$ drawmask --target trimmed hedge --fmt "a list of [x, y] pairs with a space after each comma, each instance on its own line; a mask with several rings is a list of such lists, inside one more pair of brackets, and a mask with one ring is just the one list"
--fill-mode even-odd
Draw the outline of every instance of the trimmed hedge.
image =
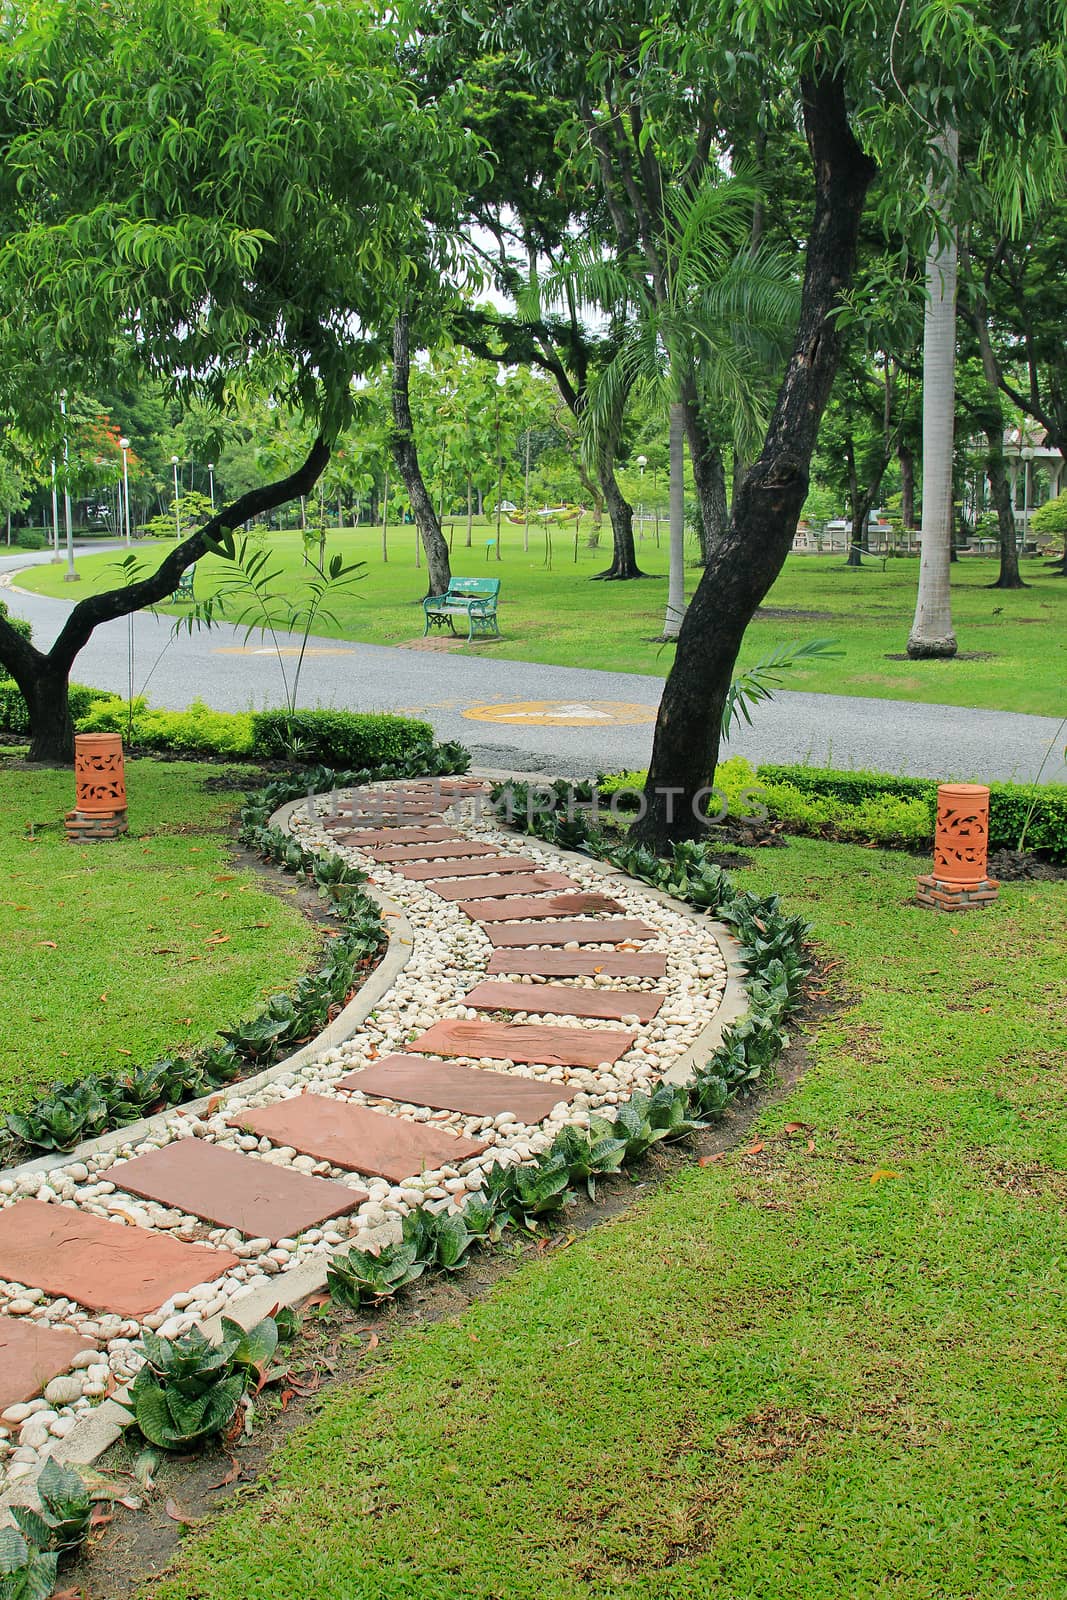
[[[25, 736], [30, 734], [29, 715], [23, 695], [15, 683], [9, 680], [0, 680], [0, 732]], [[69, 700], [72, 717], [77, 727], [98, 702], [112, 700], [118, 698], [109, 692], [72, 682], [69, 686]]]
[[154, 751], [250, 759], [253, 749], [252, 716], [248, 713], [227, 713], [214, 710], [196, 699], [183, 712], [150, 708], [145, 698], [136, 698], [131, 709], [129, 702], [117, 699], [94, 703], [86, 716], [76, 719], [78, 732], [117, 732], [137, 747]]
[[[990, 788], [990, 850], [1017, 849], [1025, 827], [1025, 847], [1032, 851], [1043, 851], [1055, 858], [1067, 858], [1067, 785], [1042, 785], [1030, 787], [1009, 783], [991, 783]], [[862, 771], [850, 772], [801, 766], [766, 764], [757, 768], [757, 779], [773, 788], [782, 785], [806, 795], [832, 798], [851, 808], [890, 797], [901, 800], [924, 802], [929, 820], [928, 837], [933, 835], [938, 781]]]
[[[132, 744], [154, 751], [249, 760], [285, 759], [358, 771], [412, 761], [434, 750], [434, 732], [427, 722], [386, 713], [357, 713], [337, 710], [277, 711], [231, 713], [214, 710], [196, 699], [182, 712], [154, 708], [141, 696], [132, 705]], [[117, 732], [128, 738], [131, 724], [130, 703], [107, 691], [71, 683], [69, 693], [72, 718], [78, 732]], [[0, 732], [27, 736], [31, 729], [24, 697], [13, 681], [0, 679]]]
[[294, 712], [272, 711], [252, 713], [253, 755], [263, 759], [289, 758], [298, 751], [300, 760], [360, 769], [407, 759], [419, 748], [431, 748], [435, 739], [430, 724], [386, 713], [360, 713], [323, 709]]

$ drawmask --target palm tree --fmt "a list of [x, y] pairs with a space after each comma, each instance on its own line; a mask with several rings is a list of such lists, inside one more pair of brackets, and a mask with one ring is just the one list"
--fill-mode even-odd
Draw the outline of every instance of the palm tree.
[[950, 218], [949, 199], [958, 169], [958, 137], [955, 128], [947, 125], [932, 141], [942, 167], [933, 201], [935, 232], [926, 256], [927, 299], [924, 323], [922, 425], [923, 435], [923, 479], [920, 570], [915, 614], [906, 652], [913, 659], [950, 658], [956, 655], [957, 643], [952, 624], [950, 586], [956, 340], [957, 230]]
[[[743, 453], [762, 436], [769, 398], [767, 374], [774, 371], [794, 305], [796, 282], [794, 263], [779, 251], [749, 241], [754, 190], [744, 179], [722, 177], [691, 194], [680, 191], [665, 199], [660, 227], [667, 277], [637, 276], [617, 258], [604, 256], [598, 247], [577, 247], [542, 291], [549, 298], [566, 288], [586, 304], [610, 311], [619, 329], [618, 348], [592, 385], [582, 421], [587, 450], [594, 456], [621, 394], [643, 395], [667, 407], [670, 433], [670, 515], [668, 599], [662, 637], [676, 639], [684, 614], [684, 513], [683, 472], [687, 409], [725, 418], [725, 426]], [[704, 548], [722, 531], [714, 526], [709, 466], [691, 436], [688, 441], [697, 489]]]

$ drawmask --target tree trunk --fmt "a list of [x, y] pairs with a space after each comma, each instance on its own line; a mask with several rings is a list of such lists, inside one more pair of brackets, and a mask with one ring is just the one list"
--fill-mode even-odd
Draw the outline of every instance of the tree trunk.
[[[926, 259], [927, 302], [924, 323], [923, 380], [923, 496], [920, 567], [915, 615], [906, 652], [911, 659], [952, 658], [957, 652], [957, 643], [951, 620], [950, 566], [952, 530], [952, 486], [955, 383], [957, 251], [955, 228], [950, 229], [942, 242], [935, 237]], [[935, 141], [953, 174], [956, 170], [958, 145], [955, 128], [946, 128]], [[946, 178], [940, 177], [940, 205], [945, 206]]]
[[913, 452], [906, 445], [899, 445], [897, 451], [901, 474], [902, 524], [905, 531], [915, 528], [915, 485]]
[[322, 436], [318, 436], [301, 466], [288, 477], [254, 489], [219, 511], [171, 550], [152, 574], [116, 589], [86, 597], [73, 607], [47, 655], [16, 631], [7, 618], [0, 614], [0, 665], [6, 667], [24, 695], [29, 713], [31, 737], [30, 760], [73, 762], [73, 728], [67, 703], [67, 683], [75, 659], [99, 624], [132, 614], [165, 599], [176, 590], [181, 573], [208, 552], [210, 542], [308, 491], [328, 465], [331, 451]]
[[846, 566], [857, 567], [861, 566], [862, 534], [865, 515], [862, 508], [862, 498], [859, 492], [858, 473], [856, 463], [853, 437], [849, 434], [844, 441], [849, 483], [849, 499], [851, 526], [849, 545], [846, 561]]
[[713, 776], [719, 752], [722, 714], [740, 644], [750, 620], [785, 563], [808, 488], [810, 461], [840, 355], [835, 313], [852, 275], [865, 195], [875, 173], [874, 165], [859, 147], [849, 125], [843, 81], [827, 72], [802, 78], [804, 120], [815, 178], [814, 208], [796, 336], [760, 457], [735, 492], [735, 505], [728, 530], [704, 572], [685, 618], [657, 720], [643, 816], [633, 827], [632, 838], [660, 849], [672, 838], [698, 837], [702, 829], [701, 792]]
[[682, 406], [686, 440], [692, 465], [698, 505], [698, 524], [701, 566], [706, 566], [713, 551], [725, 535], [729, 520], [726, 493], [725, 467], [721, 449], [708, 438], [700, 420], [700, 409], [696, 388], [691, 376], [687, 376], [682, 383]]
[[72, 763], [74, 750], [74, 728], [69, 705], [68, 688], [69, 670], [58, 666], [45, 668], [27, 686], [20, 685], [28, 706], [31, 729], [31, 740], [28, 761], [65, 765]]
[[1020, 576], [1013, 500], [1006, 470], [1003, 451], [1003, 420], [999, 413], [985, 430], [988, 447], [986, 470], [992, 498], [997, 515], [1000, 547], [1000, 568], [997, 580], [989, 587], [1004, 589], [1016, 589], [1027, 587]]
[[671, 404], [669, 415], [669, 559], [668, 594], [663, 631], [664, 640], [672, 640], [678, 637], [685, 612], [684, 581], [684, 474], [685, 420], [682, 403], [677, 401]]
[[420, 538], [427, 560], [429, 594], [443, 594], [447, 591], [451, 577], [448, 549], [419, 465], [410, 406], [409, 386], [410, 376], [410, 328], [407, 313], [401, 313], [394, 326], [393, 347], [392, 398], [393, 424], [390, 440], [391, 453], [405, 485]]
[[619, 487], [610, 459], [602, 459], [597, 466], [597, 477], [602, 489], [612, 528], [613, 544], [613, 555], [610, 567], [594, 575], [595, 579], [606, 581], [624, 581], [648, 576], [638, 567], [633, 530], [633, 509]]

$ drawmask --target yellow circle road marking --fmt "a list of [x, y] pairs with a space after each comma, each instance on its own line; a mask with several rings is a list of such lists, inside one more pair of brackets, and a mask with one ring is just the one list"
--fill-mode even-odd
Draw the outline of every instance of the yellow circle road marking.
[[613, 726], [655, 722], [657, 709], [650, 705], [602, 700], [575, 702], [555, 700], [532, 700], [470, 706], [461, 712], [465, 719], [501, 724], [513, 724], [560, 726]]
[[[270, 646], [253, 647], [248, 645], [239, 647], [219, 647], [212, 653], [237, 655], [297, 657], [301, 654], [299, 647], [284, 646], [277, 648]], [[323, 647], [310, 647], [303, 651], [305, 657], [315, 657], [332, 656], [353, 653], [350, 649]]]

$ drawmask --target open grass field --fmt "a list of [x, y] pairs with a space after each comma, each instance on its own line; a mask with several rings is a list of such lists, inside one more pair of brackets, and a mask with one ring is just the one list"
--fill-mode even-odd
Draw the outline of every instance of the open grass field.
[[738, 875], [746, 887], [781, 890], [789, 907], [811, 914], [843, 1010], [818, 1028], [811, 1070], [787, 1101], [763, 1113], [754, 1139], [716, 1164], [691, 1167], [624, 1216], [519, 1270], [453, 1323], [421, 1328], [369, 1357], [365, 1381], [327, 1396], [318, 1419], [282, 1449], [269, 1480], [186, 1545], [155, 1600], [611, 1600], [890, 1600], [1055, 1600], [1067, 1567], [1061, 1330], [1067, 1239], [1067, 1021], [1061, 1000], [1067, 905], [1062, 885], [1008, 885], [993, 908], [967, 919], [934, 916], [912, 905], [916, 862], [905, 856], [797, 840]]
[[289, 985], [310, 962], [320, 941], [303, 915], [250, 872], [233, 870], [225, 824], [235, 808], [236, 795], [204, 793], [203, 782], [220, 767], [141, 760], [126, 763], [132, 832], [124, 839], [95, 845], [72, 845], [65, 838], [62, 817], [74, 801], [71, 772], [19, 769], [0, 761], [0, 877], [0, 944], [3, 978], [0, 1012], [0, 1113], [20, 1108], [54, 1082], [141, 1064], [209, 1038], [219, 1026], [255, 1012], [264, 992]]
[[[963, 558], [953, 567], [955, 624], [963, 659], [917, 663], [890, 658], [904, 652], [915, 603], [918, 560], [868, 558], [860, 569], [848, 569], [840, 556], [792, 556], [748, 634], [741, 662], [749, 665], [783, 643], [831, 637], [844, 653], [842, 658], [810, 663], [789, 672], [790, 688], [1054, 715], [1067, 710], [1067, 581], [1050, 576], [1040, 561], [1023, 562], [1026, 590], [1005, 593], [988, 587], [998, 570], [993, 559]], [[639, 550], [640, 563], [652, 576], [643, 581], [605, 584], [588, 581], [606, 562], [610, 540], [606, 532], [596, 552], [580, 540], [575, 563], [573, 537], [555, 532], [551, 569], [545, 563], [545, 532], [532, 529], [530, 552], [523, 552], [521, 528], [505, 525], [501, 559], [486, 558], [487, 528], [476, 527], [472, 549], [464, 548], [465, 525], [456, 525], [451, 567], [456, 576], [488, 575], [502, 579], [500, 614], [503, 641], [462, 647], [468, 651], [530, 661], [662, 675], [669, 669], [673, 651], [658, 641], [666, 601], [667, 539], [657, 549], [650, 531]], [[415, 530], [407, 526], [389, 531], [389, 563], [382, 565], [380, 529], [363, 528], [331, 533], [327, 549], [367, 564], [362, 582], [332, 602], [337, 625], [321, 621], [318, 634], [384, 645], [403, 645], [422, 635], [425, 570], [415, 570]], [[60, 568], [44, 566], [22, 573], [17, 582], [34, 591], [71, 599]], [[115, 585], [114, 554], [80, 557], [85, 592]], [[302, 566], [299, 535], [277, 534], [274, 548], [290, 588], [297, 583]], [[197, 568], [197, 594], [205, 597], [213, 588], [211, 558]], [[691, 593], [700, 573], [690, 568], [686, 588]]]

